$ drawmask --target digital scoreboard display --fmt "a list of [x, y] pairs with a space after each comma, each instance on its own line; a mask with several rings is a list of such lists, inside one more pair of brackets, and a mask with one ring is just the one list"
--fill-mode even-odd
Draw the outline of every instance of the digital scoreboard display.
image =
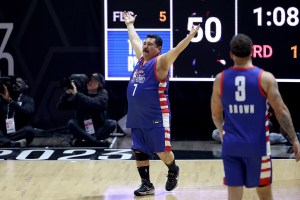
[[254, 0], [250, 1], [238, 0], [191, 0], [187, 1], [177, 0], [153, 0], [149, 2], [138, 0], [104, 0], [104, 22], [105, 40], [104, 44], [105, 64], [105, 80], [128, 80], [137, 61], [129, 40], [126, 26], [122, 17], [122, 11], [128, 11], [137, 16], [135, 23], [136, 30], [143, 41], [147, 34], [153, 33], [161, 36], [163, 40], [162, 54], [178, 44], [189, 32], [192, 26], [200, 24], [200, 29], [186, 49], [180, 55], [170, 69], [171, 81], [213, 81], [215, 76], [224, 69], [234, 65], [229, 56], [229, 44], [232, 37], [238, 33], [244, 33], [251, 37], [254, 43], [253, 64], [273, 73], [279, 82], [300, 82], [300, 24], [299, 20], [300, 0]]

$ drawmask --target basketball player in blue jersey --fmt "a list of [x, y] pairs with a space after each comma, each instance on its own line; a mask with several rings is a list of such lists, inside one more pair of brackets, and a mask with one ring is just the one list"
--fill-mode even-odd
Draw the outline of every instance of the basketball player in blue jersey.
[[260, 199], [268, 200], [273, 199], [271, 187], [272, 179], [272, 168], [270, 146], [268, 120], [268, 105], [270, 104], [280, 125], [287, 133], [291, 140], [293, 147], [296, 161], [300, 161], [300, 151], [299, 142], [295, 132], [290, 113], [282, 98], [275, 78], [271, 73], [263, 70], [256, 66], [253, 66], [251, 57], [253, 52], [252, 45], [252, 40], [247, 36], [243, 34], [238, 34], [232, 38], [230, 44], [231, 50], [230, 55], [235, 65], [223, 71], [216, 76], [213, 86], [211, 101], [212, 118], [215, 125], [222, 134], [221, 138], [222, 142], [222, 156], [225, 175], [224, 184], [228, 186], [228, 200], [241, 200], [243, 196], [243, 186], [250, 188], [255, 187]]
[[149, 195], [154, 194], [155, 190], [153, 185], [150, 180], [149, 169], [150, 164], [149, 159], [156, 153], [168, 168], [167, 181], [165, 187], [166, 191], [171, 191], [177, 186], [179, 175], [179, 168], [175, 163], [174, 155], [171, 150], [170, 138], [171, 138], [170, 126], [171, 116], [168, 96], [169, 78], [169, 69], [179, 55], [188, 45], [199, 29], [199, 26], [192, 27], [189, 34], [177, 46], [165, 53], [161, 55], [162, 45], [162, 39], [158, 35], [152, 34], [147, 35], [143, 43], [135, 30], [134, 24], [136, 17], [127, 12], [123, 12], [123, 18], [127, 27], [130, 42], [133, 48], [138, 61], [129, 80], [127, 91], [128, 108], [127, 119], [127, 127], [131, 128], [132, 148], [135, 154], [137, 168], [142, 181], [141, 187], [134, 191], [135, 196]]

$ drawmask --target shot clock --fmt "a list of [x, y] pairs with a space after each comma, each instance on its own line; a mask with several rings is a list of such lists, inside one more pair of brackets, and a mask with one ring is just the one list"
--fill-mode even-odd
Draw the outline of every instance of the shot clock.
[[105, 56], [105, 76], [107, 80], [128, 80], [134, 66], [137, 61], [129, 41], [126, 26], [122, 17], [122, 11], [129, 11], [136, 16], [135, 27], [141, 39], [145, 39], [147, 34], [152, 33], [160, 35], [163, 40], [162, 54], [178, 44], [189, 32], [192, 26], [200, 24], [200, 29], [184, 52], [178, 57], [171, 68], [171, 81], [213, 81], [216, 74], [233, 64], [229, 56], [229, 44], [232, 36], [238, 33], [245, 33], [252, 38], [254, 45], [253, 64], [273, 73], [279, 82], [300, 82], [300, 26], [299, 18], [300, 0], [254, 0], [250, 1], [234, 0], [191, 0], [187, 1], [177, 0], [153, 0], [147, 3], [140, 0], [128, 0], [124, 1], [114, 0], [104, 0], [104, 6]]

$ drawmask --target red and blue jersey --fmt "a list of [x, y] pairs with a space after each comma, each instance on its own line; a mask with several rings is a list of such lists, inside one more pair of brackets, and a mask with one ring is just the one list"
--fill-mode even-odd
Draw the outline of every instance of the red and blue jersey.
[[127, 89], [128, 110], [127, 117], [127, 128], [142, 128], [165, 127], [170, 127], [170, 120], [171, 116], [170, 111], [170, 107], [168, 95], [169, 79], [168, 77], [166, 81], [160, 81], [156, 74], [156, 64], [158, 56], [153, 58], [147, 62], [143, 66], [143, 57], [138, 61], [130, 77]]
[[242, 68], [231, 67], [222, 72], [221, 91], [221, 99], [224, 112], [223, 136], [222, 153], [228, 155], [249, 157], [270, 155], [270, 150], [268, 118], [268, 105], [266, 95], [261, 86], [261, 77], [263, 70], [258, 67]]

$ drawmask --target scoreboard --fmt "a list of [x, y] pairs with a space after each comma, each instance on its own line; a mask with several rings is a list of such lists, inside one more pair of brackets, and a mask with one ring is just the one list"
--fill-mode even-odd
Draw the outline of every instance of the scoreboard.
[[148, 2], [139, 0], [104, 0], [104, 30], [105, 40], [104, 44], [105, 74], [106, 80], [128, 80], [137, 61], [129, 41], [126, 26], [122, 17], [122, 11], [128, 11], [137, 16], [134, 25], [141, 40], [145, 39], [147, 34], [153, 33], [161, 36], [163, 40], [162, 54], [178, 44], [189, 32], [192, 26], [200, 24], [200, 29], [189, 45], [179, 56], [170, 69], [171, 81], [213, 81], [216, 74], [233, 65], [233, 61], [229, 58], [229, 44], [232, 37], [239, 32], [249, 35], [254, 42], [253, 64], [273, 73], [279, 82], [300, 82], [300, 27], [299, 18], [300, 0], [254, 0], [250, 1], [240, 0], [168, 0], [153, 0]]

